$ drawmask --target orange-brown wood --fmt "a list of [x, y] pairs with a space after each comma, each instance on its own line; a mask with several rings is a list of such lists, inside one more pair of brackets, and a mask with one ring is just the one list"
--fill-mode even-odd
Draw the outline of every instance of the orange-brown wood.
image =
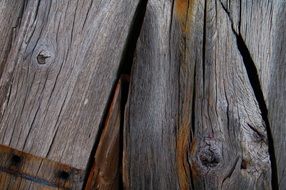
[[120, 144], [120, 125], [121, 121], [122, 85], [128, 80], [126, 76], [122, 76], [116, 87], [113, 99], [110, 106], [106, 120], [104, 124], [104, 128], [97, 148], [93, 165], [91, 172], [90, 172], [86, 186], [86, 190], [98, 189], [103, 190], [112, 190], [119, 189], [120, 183], [120, 170], [121, 166]]

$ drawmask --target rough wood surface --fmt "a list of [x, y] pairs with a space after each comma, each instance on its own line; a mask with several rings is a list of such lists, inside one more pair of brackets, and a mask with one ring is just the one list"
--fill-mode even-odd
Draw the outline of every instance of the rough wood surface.
[[88, 175], [89, 175], [85, 190], [91, 190], [95, 189], [104, 190], [116, 190], [120, 188], [120, 182], [121, 156], [121, 147], [120, 140], [122, 139], [120, 125], [121, 127], [121, 109], [122, 83], [124, 83], [125, 78], [121, 78], [119, 81], [115, 90], [114, 96], [110, 107], [108, 113], [100, 139], [96, 152], [93, 164], [91, 171]]
[[125, 118], [124, 177], [124, 183], [126, 188], [153, 189], [186, 189], [190, 188], [197, 189], [271, 189], [271, 167], [268, 143], [267, 125], [262, 113], [259, 97], [255, 91], [248, 67], [247, 58], [242, 50], [246, 45], [241, 40], [241, 36], [237, 33], [229, 14], [222, 2], [217, 0], [207, 1], [186, 1], [182, 0], [170, 1], [161, 1], [149, 0], [144, 22], [137, 47], [132, 74], [128, 105]]
[[[27, 0], [12, 45], [0, 82], [0, 98], [1, 107], [0, 128], [0, 143], [25, 151], [38, 156], [44, 157], [67, 164], [83, 170], [86, 166], [97, 135], [99, 125], [102, 119], [111, 90], [117, 77], [118, 69], [129, 32], [139, 0], [68, 0], [60, 1], [44, 0]], [[16, 4], [22, 1], [12, 1]]]
[[80, 189], [83, 183], [84, 177], [84, 170], [78, 170], [69, 166], [42, 158], [29, 154], [1, 145], [0, 148], [0, 185], [1, 189], [7, 189], [11, 190], [16, 189], [37, 189], [36, 186], [39, 189]]

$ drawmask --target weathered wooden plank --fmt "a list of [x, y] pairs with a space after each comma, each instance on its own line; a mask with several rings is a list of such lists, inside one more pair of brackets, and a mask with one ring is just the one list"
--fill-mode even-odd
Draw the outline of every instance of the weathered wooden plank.
[[3, 74], [0, 80], [0, 101], [1, 105], [0, 136], [0, 143], [25, 151], [38, 156], [44, 157], [67, 164], [80, 169], [85, 169], [97, 135], [99, 125], [102, 119], [111, 90], [117, 78], [118, 69], [128, 35], [139, 0], [75, 0], [53, 1], [27, 0], [20, 24], [10, 51]]
[[134, 65], [133, 64], [128, 106], [126, 107], [124, 134], [125, 145], [124, 150], [124, 188], [129, 189], [178, 189], [178, 182], [176, 169], [175, 144], [176, 138], [173, 133], [176, 129], [176, 113], [174, 109], [176, 105], [177, 92], [170, 90], [170, 82], [177, 78], [176, 73], [172, 72], [175, 66], [174, 62], [170, 61], [169, 51], [172, 52], [170, 38], [172, 1], [162, 1], [150, 0], [148, 3], [145, 17], [140, 36], [137, 44], [137, 48]]
[[121, 111], [122, 105], [122, 93], [123, 83], [126, 83], [128, 79], [122, 76], [117, 84], [112, 102], [110, 107], [108, 113], [100, 139], [96, 152], [92, 168], [90, 173], [88, 179], [85, 189], [88, 190], [96, 189], [105, 190], [115, 190], [120, 189], [120, 178], [121, 173], [120, 171], [121, 167], [122, 155], [121, 153], [122, 149], [120, 141], [122, 139], [121, 126], [121, 119], [122, 115]]
[[197, 65], [195, 99], [194, 136], [191, 157], [193, 167], [194, 188], [211, 189], [271, 189], [271, 167], [268, 149], [267, 127], [263, 117], [261, 115], [260, 107], [246, 68], [245, 58], [241, 53], [239, 38], [232, 27], [232, 22], [220, 1], [206, 1], [205, 8], [204, 56], [202, 65]]
[[[0, 148], [0, 187], [7, 187], [7, 189], [30, 189], [23, 186], [30, 186], [31, 183], [37, 183], [44, 188], [49, 188], [53, 189], [57, 188], [62, 189], [80, 189], [83, 183], [84, 177], [84, 171], [76, 169], [66, 165], [42, 158], [26, 153], [1, 145]], [[22, 186], [21, 188], [18, 186]]]
[[233, 22], [225, 8], [219, 0], [205, 1], [190, 1], [178, 0], [173, 2], [167, 1], [155, 1], [149, 0], [143, 26], [137, 47], [132, 74], [128, 105], [125, 116], [124, 177], [124, 184], [126, 188], [153, 189], [186, 189], [190, 188], [197, 189], [271, 189], [271, 167], [268, 148], [267, 124], [261, 114], [261, 107], [249, 77], [249, 72], [246, 68], [245, 58], [241, 51], [240, 39], [232, 26]]
[[[191, 17], [196, 15], [190, 9], [189, 13], [185, 12], [188, 5], [187, 1], [163, 1], [149, 0], [144, 21], [139, 39], [137, 45], [132, 73], [129, 96], [125, 115], [123, 172], [124, 184], [124, 188], [137, 189], [178, 189], [179, 186], [186, 187], [189, 185], [187, 170], [183, 166], [188, 167], [187, 157], [184, 151], [187, 146], [191, 113], [192, 91], [194, 64], [187, 64], [190, 58], [185, 55], [193, 50], [185, 43], [186, 39], [190, 37], [186, 35], [188, 29], [196, 31], [196, 28], [186, 28], [192, 22], [185, 19], [187, 15]], [[193, 25], [200, 27], [201, 23], [197, 17], [193, 20], [199, 21]], [[178, 81], [181, 76], [183, 81]], [[173, 12], [175, 6], [177, 11]], [[183, 89], [179, 93], [179, 89]]]
[[260, 89], [263, 92], [264, 100], [261, 104], [266, 104], [264, 114], [267, 120], [269, 120], [269, 127], [268, 136], [273, 139], [269, 142], [271, 146], [269, 147], [271, 152], [273, 173], [272, 180], [273, 189], [286, 189], [285, 176], [285, 170], [286, 166], [283, 160], [286, 158], [284, 151], [286, 147], [284, 137], [285, 132], [283, 110], [285, 105], [283, 96], [284, 92], [284, 76], [285, 68], [283, 67], [284, 63], [284, 55], [283, 48], [285, 45], [284, 35], [285, 26], [284, 21], [286, 5], [285, 1], [276, 0], [268, 1], [254, 1], [237, 1], [240, 5], [240, 16], [238, 19], [234, 19], [233, 12], [234, 8], [228, 8], [227, 4], [224, 4], [230, 15], [230, 19], [238, 21], [233, 23], [235, 26], [239, 26], [236, 32], [240, 34], [249, 52], [250, 57], [255, 65], [258, 76], [260, 80], [256, 83], [256, 91]]

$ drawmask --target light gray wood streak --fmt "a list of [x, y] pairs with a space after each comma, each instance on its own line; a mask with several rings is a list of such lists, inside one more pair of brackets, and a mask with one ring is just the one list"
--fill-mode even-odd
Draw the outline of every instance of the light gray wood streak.
[[286, 1], [275, 1], [275, 7], [274, 12], [275, 20], [273, 24], [273, 33], [272, 31], [273, 42], [271, 48], [272, 48], [271, 71], [271, 75], [269, 89], [269, 101], [268, 106], [270, 126], [271, 126], [274, 144], [276, 159], [278, 178], [278, 185], [281, 190], [286, 189], [286, 151], [286, 143], [285, 139], [286, 133], [286, 129], [285, 125], [286, 121], [285, 113], [286, 103], [286, 54], [286, 33], [285, 35], [286, 27], [285, 19], [286, 17]]
[[140, 36], [138, 41], [133, 68], [130, 89], [129, 100], [125, 117], [125, 127], [124, 168], [124, 184], [126, 189], [178, 189], [178, 182], [176, 168], [176, 136], [177, 120], [178, 92], [172, 89], [178, 89], [178, 68], [177, 59], [179, 46], [178, 41], [172, 42], [173, 34], [171, 30], [172, 6], [172, 1], [164, 1], [150, 0], [148, 3], [145, 17]]
[[16, 27], [20, 18], [19, 18], [21, 10], [22, 10], [24, 2], [24, 0], [1, 0], [0, 3], [0, 54], [0, 77], [1, 75], [3, 70], [4, 64], [7, 58], [10, 49], [11, 43], [13, 36], [13, 32], [15, 32]]

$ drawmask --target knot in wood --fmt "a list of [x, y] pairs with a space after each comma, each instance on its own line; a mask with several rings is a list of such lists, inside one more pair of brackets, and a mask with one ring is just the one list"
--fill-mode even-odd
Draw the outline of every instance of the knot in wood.
[[46, 64], [46, 59], [50, 58], [52, 56], [48, 54], [50, 53], [42, 51], [38, 54], [37, 59], [38, 64]]
[[61, 170], [63, 171], [59, 171], [57, 176], [63, 180], [68, 180], [70, 176], [70, 175], [67, 171]]
[[53, 44], [50, 40], [44, 39], [40, 39], [33, 53], [34, 60], [37, 64], [42, 65], [48, 64], [52, 63], [55, 57], [55, 48]]
[[218, 165], [221, 161], [221, 151], [219, 147], [216, 142], [217, 141], [211, 140], [205, 140], [205, 142], [201, 144], [201, 145], [198, 152], [198, 158], [200, 161], [202, 166], [209, 168], [212, 168], [218, 166]]

